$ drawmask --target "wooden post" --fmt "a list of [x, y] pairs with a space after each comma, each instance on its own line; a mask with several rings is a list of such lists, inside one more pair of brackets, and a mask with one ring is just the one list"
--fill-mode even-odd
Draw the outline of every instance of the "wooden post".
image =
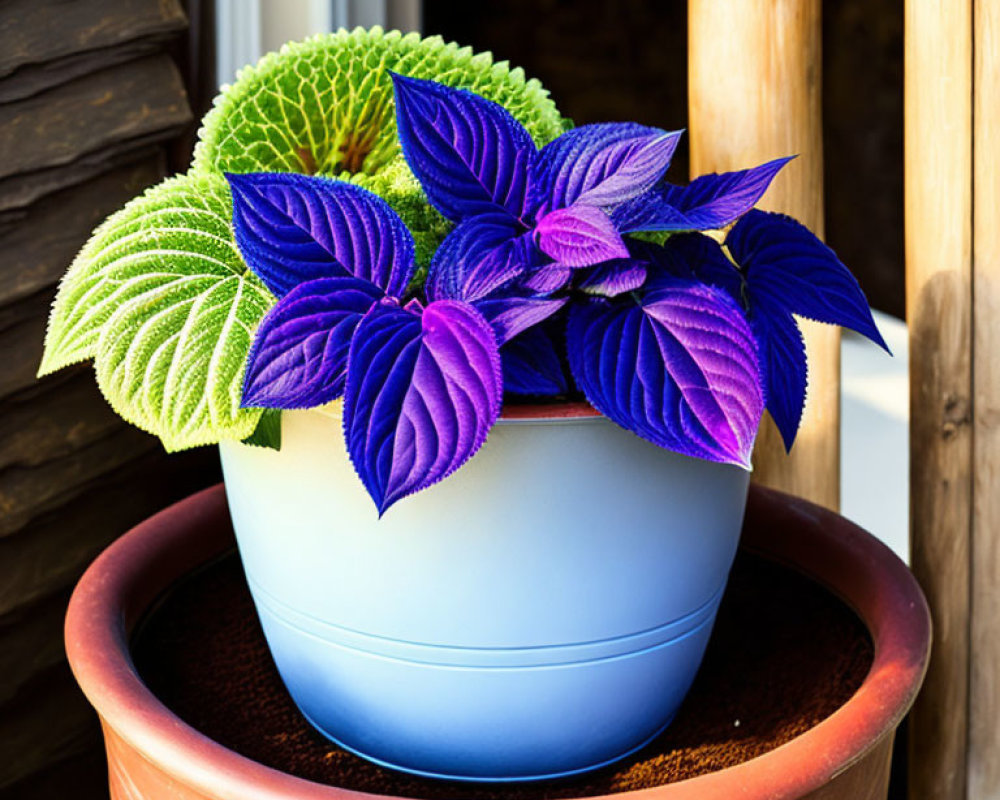
[[995, 800], [1000, 797], [1000, 575], [1000, 357], [1000, 220], [996, 211], [1000, 206], [1000, 5], [993, 0], [974, 1], [973, 44], [974, 49], [973, 136], [973, 410], [973, 515], [971, 548], [970, 677], [968, 779], [968, 800]]
[[[911, 426], [911, 528], [913, 568], [927, 595], [935, 628], [932, 658], [924, 688], [911, 714], [909, 767], [911, 800], [962, 800], [966, 799], [969, 702], [970, 539], [972, 516], [972, 59], [972, 0], [907, 0], [905, 7], [905, 199], [907, 310], [910, 336]], [[989, 208], [985, 225], [994, 225], [995, 209]], [[983, 352], [984, 364], [991, 354]]]
[[[822, 136], [821, 121], [821, 0], [689, 0], [689, 114], [692, 176], [709, 172], [745, 168], [786, 154], [800, 155], [780, 175], [763, 200], [762, 207], [791, 214], [822, 236], [823, 230]], [[803, 322], [810, 370], [808, 399], [803, 421], [791, 457], [785, 453], [778, 431], [768, 417], [763, 424], [755, 450], [755, 479], [835, 509], [839, 506], [839, 440], [840, 340], [838, 328]]]

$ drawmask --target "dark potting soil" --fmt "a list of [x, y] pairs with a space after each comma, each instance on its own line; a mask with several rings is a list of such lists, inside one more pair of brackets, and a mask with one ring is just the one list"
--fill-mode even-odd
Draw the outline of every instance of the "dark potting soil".
[[873, 661], [873, 645], [862, 623], [851, 610], [824, 589], [791, 571], [754, 555], [739, 554], [701, 671], [686, 701], [672, 725], [644, 750], [613, 766], [573, 779], [513, 785], [466, 784], [423, 779], [380, 768], [336, 747], [310, 727], [298, 713], [273, 666], [236, 556], [230, 556], [176, 586], [146, 619], [134, 640], [133, 655], [139, 672], [155, 694], [190, 725], [229, 748], [263, 764], [309, 780], [366, 792], [444, 800], [535, 800], [600, 795], [662, 785], [741, 763], [775, 748], [820, 722], [848, 700], [861, 684]]

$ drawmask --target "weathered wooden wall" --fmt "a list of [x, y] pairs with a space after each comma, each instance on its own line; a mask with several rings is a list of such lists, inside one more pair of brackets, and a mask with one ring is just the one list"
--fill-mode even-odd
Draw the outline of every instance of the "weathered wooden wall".
[[167, 457], [156, 440], [126, 425], [103, 402], [87, 364], [36, 381], [48, 307], [60, 276], [95, 224], [166, 173], [171, 149], [193, 122], [180, 71], [173, 56], [188, 24], [179, 0], [6, 0], [0, 9], [0, 271], [0, 569], [0, 796], [7, 798], [104, 797], [100, 740], [94, 717], [68, 672], [62, 646], [62, 619], [71, 586], [91, 559], [110, 541], [140, 519], [183, 494], [217, 479], [214, 454], [209, 451]]

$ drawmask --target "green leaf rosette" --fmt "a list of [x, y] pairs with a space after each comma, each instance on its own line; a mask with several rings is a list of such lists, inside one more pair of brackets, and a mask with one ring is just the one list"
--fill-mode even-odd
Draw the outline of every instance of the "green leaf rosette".
[[558, 136], [567, 125], [540, 84], [505, 63], [436, 38], [373, 29], [339, 32], [288, 45], [242, 71], [233, 85], [225, 88], [204, 120], [191, 171], [150, 189], [104, 222], [77, 256], [60, 285], [50, 318], [40, 376], [84, 359], [94, 359], [99, 386], [113, 408], [126, 420], [160, 437], [168, 451], [248, 437], [251, 444], [278, 446], [278, 414], [240, 408], [246, 360], [257, 325], [276, 300], [244, 264], [234, 241], [231, 224], [232, 203], [223, 172], [283, 171], [325, 175], [356, 183], [384, 197], [409, 226], [416, 240], [418, 261], [424, 267], [450, 226], [430, 205], [403, 159], [396, 132], [392, 85], [388, 70], [470, 89], [507, 107], [541, 145]]
[[280, 171], [324, 175], [355, 183], [385, 198], [412, 231], [416, 242], [418, 263], [424, 267], [450, 226], [427, 202], [422, 189], [403, 159], [397, 135], [390, 71], [468, 89], [507, 108], [526, 128], [540, 147], [558, 136], [568, 126], [541, 84], [505, 62], [494, 62], [490, 53], [474, 54], [472, 50], [435, 38], [376, 29], [343, 31], [289, 44], [240, 72], [235, 83], [225, 88], [204, 120], [194, 158], [194, 169], [238, 173]]

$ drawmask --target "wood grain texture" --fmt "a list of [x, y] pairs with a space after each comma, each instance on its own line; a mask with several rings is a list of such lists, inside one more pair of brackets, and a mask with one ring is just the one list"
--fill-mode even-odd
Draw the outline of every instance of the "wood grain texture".
[[1000, 205], [1000, 5], [994, 0], [974, 0], [973, 195], [973, 443], [973, 510], [971, 556], [971, 572], [968, 800], [997, 800], [1000, 796], [1000, 358], [1000, 221], [996, 212]]
[[4, 756], [0, 761], [0, 790], [27, 777], [51, 761], [78, 755], [93, 748], [96, 744], [95, 715], [76, 685], [67, 664], [63, 662], [37, 675], [34, 681], [0, 709], [0, 735]]
[[67, 665], [63, 662], [41, 673], [11, 701], [0, 708], [0, 739], [5, 757], [0, 760], [0, 790], [28, 776], [50, 761], [80, 754], [94, 746], [94, 713], [76, 685]]
[[66, 671], [62, 643], [62, 621], [67, 593], [87, 565], [117, 536], [156, 510], [204, 485], [217, 472], [207, 467], [217, 459], [214, 453], [205, 450], [167, 457], [155, 452], [128, 462], [108, 475], [97, 475], [80, 486], [75, 498], [32, 519], [30, 524], [13, 536], [0, 540], [0, 665], [0, 797], [6, 784], [24, 780], [39, 768], [99, 746], [95, 718]]
[[4, 368], [0, 370], [0, 400], [12, 394], [35, 386], [37, 369], [39, 365], [46, 328], [48, 310], [55, 295], [55, 286], [9, 306], [0, 306], [0, 351], [4, 356]]
[[151, 36], [180, 32], [186, 27], [186, 17], [178, 0], [72, 0], [4, 0], [0, 23], [0, 76], [6, 76], [25, 65], [59, 63], [61, 59]]
[[972, 81], [971, 0], [908, 0], [905, 9], [905, 237], [910, 355], [912, 566], [928, 598], [935, 628], [934, 646], [925, 685], [912, 713], [910, 729], [909, 783], [911, 800], [963, 800], [966, 796], [966, 761], [968, 736], [970, 537], [972, 494], [972, 369], [971, 346], [972, 296]]
[[[128, 150], [99, 165], [97, 173], [84, 175], [78, 181], [75, 169], [55, 171], [69, 173], [67, 183], [46, 184], [44, 192], [33, 198], [26, 206], [0, 213], [0, 246], [6, 257], [6, 269], [13, 280], [0, 291], [0, 305], [5, 305], [54, 285], [63, 274], [59, 267], [72, 259], [79, 248], [76, 238], [81, 230], [90, 230], [129, 200], [160, 179], [164, 173], [163, 149], [144, 147], [137, 150]], [[0, 181], [1, 193], [13, 181]]]
[[130, 458], [121, 458], [116, 469], [99, 470], [66, 488], [61, 498], [51, 500], [48, 508], [39, 507], [25, 526], [16, 532], [0, 539], [0, 615], [11, 613], [71, 586], [90, 562], [115, 538], [155, 511], [204, 485], [205, 480], [218, 474], [214, 467], [218, 454], [206, 449], [165, 457], [154, 439], [144, 437], [151, 443], [145, 452]]
[[157, 181], [162, 174], [164, 165], [162, 153], [155, 153], [137, 162], [112, 169], [85, 182], [48, 195], [17, 214], [17, 219], [6, 224], [0, 219], [0, 250], [4, 255], [4, 269], [8, 278], [0, 284], [0, 305], [7, 305], [52, 287], [62, 275], [80, 247], [81, 232], [88, 232], [132, 198]]
[[[209, 450], [167, 458], [157, 441], [120, 421], [101, 397], [88, 366], [74, 367], [40, 381], [35, 379], [49, 308], [57, 281], [97, 223], [165, 174], [166, 148], [192, 118], [180, 73], [167, 51], [169, 36], [186, 25], [179, 0], [6, 0], [0, 13], [0, 205], [0, 349], [5, 359], [0, 375], [0, 705], [0, 795], [16, 797], [107, 797], [106, 779], [92, 769], [99, 744], [97, 721], [69, 674], [64, 658], [61, 621], [69, 589], [100, 550], [134, 523], [181, 496], [218, 479], [216, 456]], [[92, 785], [74, 785], [69, 765]]]
[[[689, 92], [692, 177], [703, 173], [743, 168], [790, 153], [800, 155], [777, 178], [760, 206], [794, 215], [822, 237], [823, 229], [823, 169], [821, 99], [821, 0], [691, 0], [689, 7]], [[755, 481], [805, 497], [834, 510], [839, 506], [839, 443], [840, 336], [838, 328], [803, 321], [809, 364], [809, 388], [804, 417], [792, 454], [786, 454], [778, 431], [768, 416], [762, 424], [754, 455]]]
[[62, 638], [62, 628], [70, 593], [68, 589], [56, 593], [37, 602], [20, 608], [0, 618], [0, 708], [8, 703], [37, 676], [66, 660]]
[[21, 101], [0, 105], [0, 152], [13, 155], [0, 160], [0, 178], [65, 164], [107, 145], [140, 139], [152, 133], [173, 135], [192, 120], [180, 75], [173, 61], [163, 53], [89, 75]]
[[33, 470], [95, 444], [121, 428], [121, 420], [99, 394], [89, 365], [67, 371], [58, 382], [43, 381], [33, 389], [9, 398], [0, 417], [0, 477], [7, 468]]
[[27, 207], [52, 193], [98, 178], [105, 173], [122, 166], [155, 160], [160, 164], [159, 175], [164, 174], [166, 161], [163, 144], [171, 139], [170, 132], [154, 132], [137, 140], [111, 144], [91, 153], [86, 154], [66, 165], [51, 167], [9, 177], [0, 181], [0, 235], [22, 218]]
[[[86, 489], [87, 483], [102, 478], [143, 455], [162, 448], [158, 441], [135, 428], [119, 424], [103, 435], [64, 455], [34, 464], [29, 463], [6, 468], [0, 475], [0, 543], [22, 529], [33, 519], [59, 507]], [[0, 596], [7, 591], [5, 587], [0, 590]]]
[[141, 39], [68, 56], [49, 63], [29, 64], [20, 68], [13, 74], [0, 82], [0, 103], [8, 103], [27, 98], [79, 77], [162, 51], [165, 42], [170, 40], [170, 35], [155, 35]]

